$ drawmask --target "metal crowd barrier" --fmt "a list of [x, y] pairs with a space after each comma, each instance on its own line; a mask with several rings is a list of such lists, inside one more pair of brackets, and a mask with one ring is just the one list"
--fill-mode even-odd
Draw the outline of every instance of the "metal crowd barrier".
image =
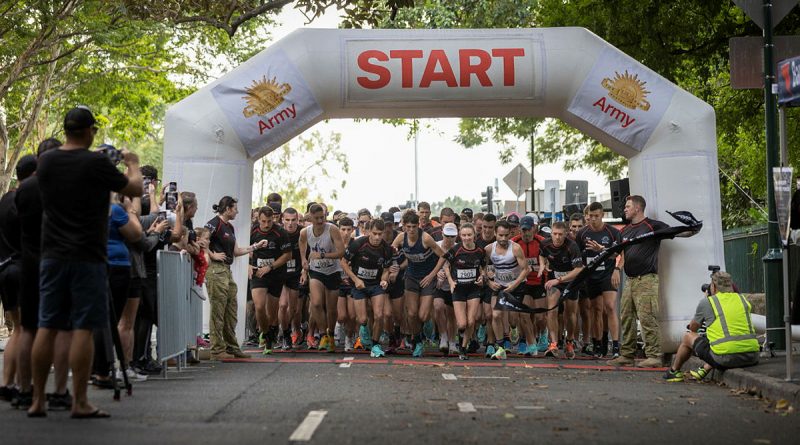
[[157, 251], [158, 326], [157, 333], [157, 353], [159, 361], [166, 370], [166, 361], [175, 358], [179, 370], [186, 365], [186, 355], [189, 345], [195, 345], [197, 335], [202, 331], [202, 300], [191, 292], [193, 278], [191, 257], [186, 253], [166, 251]]

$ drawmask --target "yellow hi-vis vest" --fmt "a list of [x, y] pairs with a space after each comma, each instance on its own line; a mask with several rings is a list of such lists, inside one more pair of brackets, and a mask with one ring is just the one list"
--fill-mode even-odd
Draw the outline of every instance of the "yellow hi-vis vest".
[[716, 319], [707, 328], [706, 333], [712, 352], [718, 355], [724, 355], [759, 351], [759, 346], [750, 316], [751, 305], [745, 298], [736, 293], [718, 293], [708, 297]]

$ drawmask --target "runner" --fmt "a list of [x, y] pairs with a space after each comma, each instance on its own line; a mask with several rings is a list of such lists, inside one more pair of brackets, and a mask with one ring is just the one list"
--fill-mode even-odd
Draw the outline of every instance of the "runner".
[[[541, 308], [545, 307], [546, 302], [544, 289], [542, 285], [542, 279], [539, 275], [539, 263], [540, 245], [546, 239], [538, 234], [538, 217], [534, 215], [525, 215], [520, 222], [521, 235], [511, 239], [521, 247], [530, 269], [524, 287], [524, 304], [536, 308]], [[519, 313], [519, 318], [523, 335], [520, 340], [518, 352], [526, 356], [538, 356], [538, 349], [536, 341], [547, 329], [544, 313], [532, 314]]]
[[[455, 354], [459, 352], [455, 341], [456, 337], [455, 334], [456, 328], [451, 286], [447, 278], [447, 263], [437, 273], [437, 287], [434, 296], [434, 318], [440, 339], [439, 346], [440, 352], [447, 356], [451, 350]], [[442, 228], [443, 239], [437, 242], [443, 252], [447, 252], [456, 245], [456, 238], [458, 235], [458, 227], [453, 223], [446, 223]]]
[[[409, 334], [408, 326], [406, 321], [404, 304], [405, 272], [408, 264], [402, 250], [393, 249], [393, 256], [390, 268], [388, 295], [390, 299], [389, 303], [384, 305], [386, 324], [385, 328], [390, 336], [390, 348], [387, 352], [397, 349], [402, 345], [404, 336]], [[399, 222], [400, 216], [399, 212], [391, 213], [385, 212], [381, 216], [385, 223], [383, 238], [387, 243], [392, 244], [399, 234], [394, 228], [394, 220]]]
[[369, 234], [366, 226], [372, 219], [371, 213], [368, 209], [364, 208], [359, 210], [357, 214], [357, 221], [358, 225], [355, 229], [355, 233], [354, 238], [367, 235]]
[[[604, 311], [608, 328], [612, 338], [612, 352], [613, 358], [619, 357], [619, 323], [616, 311], [617, 287], [612, 283], [619, 283], [620, 277], [620, 271], [616, 264], [616, 256], [612, 256], [594, 270], [586, 282], [586, 292], [591, 302], [593, 349], [594, 356], [598, 358], [604, 356], [602, 343], [606, 341], [603, 328], [604, 324]], [[592, 202], [588, 207], [588, 225], [579, 232], [578, 237], [579, 246], [586, 256], [585, 261], [587, 265], [601, 250], [622, 242], [621, 232], [617, 229], [604, 223], [602, 219], [604, 214], [603, 205], [597, 202]]]
[[[353, 284], [350, 278], [342, 267], [341, 278], [341, 284], [339, 290], [339, 298], [337, 302], [337, 331], [335, 337], [344, 342], [344, 348], [347, 353], [355, 349], [363, 350], [365, 348], [359, 340], [354, 341], [356, 329], [356, 311], [353, 299], [351, 298], [351, 292]], [[356, 232], [354, 221], [343, 213], [338, 220], [338, 225], [342, 235], [343, 243], [346, 247], [354, 239], [359, 237]], [[366, 211], [366, 217], [369, 218], [369, 211], [362, 209], [362, 212]], [[343, 264], [347, 261], [343, 258], [339, 261]], [[359, 222], [359, 226], [363, 225]]]
[[[309, 207], [312, 224], [302, 231], [299, 241], [303, 268], [308, 271], [307, 279], [309, 283], [310, 297], [311, 319], [315, 322], [318, 329], [325, 329], [325, 333], [319, 344], [319, 349], [326, 349], [330, 352], [335, 352], [335, 345], [332, 335], [337, 320], [336, 307], [339, 296], [339, 289], [341, 282], [341, 266], [338, 260], [344, 255], [344, 248], [342, 235], [338, 228], [334, 225], [325, 221], [325, 211], [322, 205], [316, 204]], [[301, 285], [304, 280], [305, 276], [301, 276]]]
[[[427, 232], [433, 229], [434, 227], [430, 218], [431, 216], [431, 208], [428, 202], [423, 201], [418, 203], [417, 208], [417, 214], [419, 218], [419, 228]], [[402, 220], [400, 224], [404, 224]]]
[[[576, 243], [567, 237], [567, 226], [563, 222], [557, 221], [551, 225], [551, 238], [542, 242], [540, 248], [540, 277], [547, 272], [549, 278], [544, 285], [547, 292], [547, 307], [552, 307], [556, 304], [564, 289], [566, 283], [575, 278], [583, 267], [580, 252]], [[575, 358], [574, 343], [574, 334], [577, 322], [576, 318], [578, 293], [574, 291], [565, 302], [565, 308], [564, 313], [567, 335], [564, 347], [565, 355], [570, 359]], [[557, 314], [550, 310], [547, 314], [547, 323], [550, 339], [550, 344], [544, 355], [559, 358], [558, 345], [559, 336]]]
[[[491, 328], [493, 309], [491, 303], [492, 292], [488, 285], [488, 279], [483, 286], [483, 291], [481, 297], [481, 309], [478, 320], [479, 323], [476, 334], [478, 344], [487, 347], [487, 353], [489, 345], [494, 344], [494, 334]], [[475, 242], [477, 247], [484, 249], [495, 241], [495, 226], [497, 222], [496, 216], [491, 213], [483, 215], [482, 224], [482, 228]], [[494, 267], [488, 264], [486, 270], [487, 274], [493, 274]], [[469, 352], [475, 352], [476, 348], [472, 347]]]
[[298, 348], [302, 342], [303, 338], [302, 331], [300, 327], [300, 323], [302, 318], [302, 303], [299, 299], [300, 293], [300, 276], [304, 272], [301, 266], [302, 262], [299, 245], [300, 230], [299, 225], [299, 216], [296, 209], [289, 207], [283, 212], [282, 219], [283, 227], [287, 234], [291, 246], [292, 258], [286, 262], [286, 278], [280, 300], [279, 307], [279, 318], [282, 312], [284, 319], [291, 319], [292, 323], [291, 344], [292, 348]]
[[463, 208], [460, 214], [462, 224], [463, 223], [474, 223], [473, 218], [473, 210], [470, 208]]
[[407, 338], [413, 348], [413, 356], [421, 357], [424, 350], [421, 335], [421, 325], [431, 318], [436, 275], [442, 265], [437, 261], [444, 253], [432, 237], [420, 228], [420, 218], [416, 213], [408, 212], [402, 218], [404, 233], [397, 236], [391, 245], [396, 249], [402, 249], [405, 256], [409, 262], [405, 278], [405, 310], [410, 334]]
[[487, 283], [492, 292], [491, 306], [492, 310], [492, 324], [495, 340], [495, 346], [487, 346], [486, 356], [494, 360], [506, 360], [506, 345], [510, 343], [507, 320], [505, 315], [508, 311], [494, 310], [498, 294], [501, 291], [511, 294], [520, 299], [524, 299], [524, 288], [519, 288], [525, 281], [529, 271], [528, 264], [521, 247], [516, 243], [510, 240], [511, 226], [507, 221], [498, 221], [495, 227], [495, 233], [496, 241], [484, 249], [488, 262], [494, 265], [494, 274]]
[[[460, 360], [468, 360], [467, 349], [474, 332], [475, 326], [481, 306], [481, 297], [484, 279], [486, 260], [485, 250], [475, 245], [476, 232], [474, 226], [469, 223], [465, 223], [460, 230], [461, 243], [449, 249], [445, 255], [450, 267], [446, 269], [446, 276], [451, 290], [455, 318], [459, 336], [458, 351]], [[448, 227], [444, 227], [446, 235]]]
[[[380, 343], [380, 337], [384, 327], [384, 306], [386, 302], [386, 291], [388, 287], [389, 269], [393, 256], [390, 245], [382, 238], [386, 223], [380, 219], [373, 219], [362, 227], [369, 234], [350, 241], [341, 265], [353, 284], [352, 292], [359, 329], [359, 340], [364, 346], [371, 347], [371, 357], [377, 358], [385, 355]], [[368, 327], [367, 299], [372, 306], [373, 320], [371, 334]]]
[[456, 223], [456, 215], [452, 208], [446, 207], [441, 210], [440, 215], [440, 223], [441, 225], [433, 227], [426, 231], [433, 237], [435, 241], [442, 241], [443, 237], [442, 231], [445, 224], [450, 223]]
[[284, 336], [280, 348], [286, 350], [290, 348], [288, 342], [290, 337], [291, 321], [287, 313], [279, 314], [279, 307], [280, 299], [286, 279], [286, 264], [292, 257], [292, 250], [288, 235], [285, 230], [274, 223], [272, 207], [264, 206], [258, 211], [258, 224], [251, 232], [250, 242], [254, 245], [260, 243], [266, 247], [256, 250], [250, 257], [249, 277], [256, 318], [261, 335], [258, 343], [265, 342], [263, 354], [271, 354], [274, 344], [277, 340], [279, 327], [283, 330]]
[[[578, 302], [580, 318], [580, 340], [582, 344], [580, 349], [582, 353], [589, 355], [593, 353], [594, 349], [594, 344], [588, 340], [593, 337], [593, 322], [594, 317], [593, 310], [594, 298], [587, 293], [586, 282], [580, 284], [577, 290], [579, 293], [579, 302]], [[585, 226], [586, 217], [588, 213], [588, 205], [584, 209], [583, 214], [575, 213], [570, 216], [568, 238], [574, 241], [578, 242], [578, 235]], [[579, 249], [584, 253], [584, 248], [581, 247], [579, 242]], [[563, 332], [562, 328], [559, 332]]]

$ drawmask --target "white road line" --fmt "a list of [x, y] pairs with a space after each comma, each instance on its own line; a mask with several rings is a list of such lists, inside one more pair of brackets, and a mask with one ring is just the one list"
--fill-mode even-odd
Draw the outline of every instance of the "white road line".
[[472, 403], [468, 402], [458, 402], [457, 406], [458, 406], [460, 412], [465, 413], [476, 412], [476, 410]]
[[348, 362], [341, 363], [339, 366], [341, 368], [347, 368], [351, 367], [352, 364], [353, 363], [348, 361]]
[[510, 379], [510, 377], [504, 376], [466, 376], [460, 375], [456, 378], [463, 379]]
[[351, 361], [355, 359], [355, 357], [345, 357], [344, 356], [343, 361]]
[[454, 374], [450, 373], [443, 373], [441, 374], [444, 380], [457, 380], [457, 378]]
[[515, 409], [522, 410], [543, 410], [546, 408], [543, 406], [515, 406]]
[[295, 430], [289, 438], [290, 441], [309, 441], [316, 430], [323, 420], [327, 413], [327, 410], [316, 410], [314, 411], [310, 411], [306, 417]]
[[475, 410], [480, 409], [497, 409], [497, 406], [487, 405], [474, 405]]

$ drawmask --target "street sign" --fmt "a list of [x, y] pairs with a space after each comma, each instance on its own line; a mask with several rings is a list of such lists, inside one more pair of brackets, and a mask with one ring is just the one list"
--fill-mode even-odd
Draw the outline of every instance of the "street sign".
[[[777, 74], [778, 80], [778, 103], [781, 105], [796, 106], [800, 106], [800, 56], [789, 59], [780, 61], [778, 64]], [[800, 54], [799, 50], [797, 54]]]
[[[763, 36], [750, 36], [748, 37], [734, 37], [729, 40], [730, 76], [732, 89], [763, 89]], [[774, 36], [774, 60], [781, 60], [800, 55], [800, 36]]]
[[504, 183], [510, 188], [517, 198], [524, 193], [524, 191], [531, 188], [531, 176], [529, 171], [520, 163], [509, 172], [503, 179]]
[[551, 213], [555, 213], [561, 209], [561, 202], [560, 185], [559, 180], [545, 180], [543, 205], [542, 209], [546, 212]]
[[588, 181], [584, 180], [567, 180], [565, 188], [565, 205], [578, 205], [582, 207], [588, 204]]
[[781, 241], [785, 247], [788, 241], [791, 197], [792, 192], [791, 187], [793, 170], [792, 167], [773, 167], [774, 191], [778, 223]]
[[[747, 16], [761, 28], [764, 29], [763, 0], [733, 0], [736, 5], [744, 11]], [[772, 6], [771, 22], [773, 28], [777, 26], [794, 7], [800, 0], [771, 0]]]

